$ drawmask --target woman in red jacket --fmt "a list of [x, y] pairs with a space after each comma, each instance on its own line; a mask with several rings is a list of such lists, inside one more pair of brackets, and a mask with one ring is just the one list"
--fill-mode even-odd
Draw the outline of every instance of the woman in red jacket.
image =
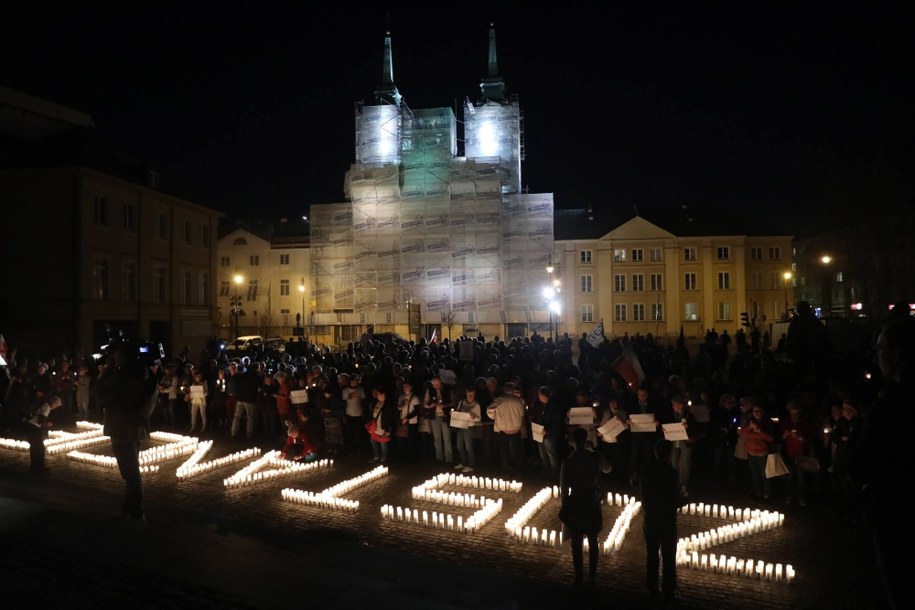
[[774, 425], [771, 419], [765, 416], [765, 410], [763, 406], [754, 400], [750, 419], [745, 426], [740, 428], [739, 434], [745, 439], [753, 492], [753, 497], [759, 500], [768, 501], [770, 497], [770, 482], [765, 473], [766, 465], [771, 444], [774, 439]]

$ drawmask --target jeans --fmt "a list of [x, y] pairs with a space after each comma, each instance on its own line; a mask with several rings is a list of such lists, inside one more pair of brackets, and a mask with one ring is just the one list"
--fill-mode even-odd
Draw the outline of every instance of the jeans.
[[249, 440], [254, 438], [255, 434], [255, 426], [257, 411], [257, 404], [254, 402], [246, 402], [238, 400], [236, 404], [234, 416], [231, 431], [231, 435], [233, 438], [237, 436], [239, 432], [242, 417], [245, 417], [247, 421], [247, 437]]
[[112, 449], [122, 478], [125, 482], [125, 497], [122, 507], [122, 513], [128, 518], [141, 519], [144, 515], [142, 481], [140, 473], [139, 456], [139, 442], [132, 440], [125, 441], [112, 439]]
[[437, 416], [429, 421], [431, 426], [436, 459], [438, 461], [443, 461], [449, 464], [453, 463], [453, 452], [451, 438], [451, 429], [444, 417]]
[[521, 468], [523, 459], [520, 433], [510, 434], [499, 432], [500, 458], [502, 469]]
[[672, 467], [678, 472], [681, 486], [684, 488], [688, 487], [690, 480], [691, 467], [693, 447], [682, 441], [675, 443], [671, 450], [670, 461]]
[[371, 444], [374, 458], [383, 462], [387, 462], [388, 452], [388, 446], [391, 442], [386, 442], [384, 443], [371, 439]]
[[560, 465], [560, 460], [556, 445], [556, 441], [545, 436], [542, 443], [537, 443], [541, 462], [541, 471], [544, 476], [557, 484], [559, 480]]
[[458, 429], [456, 434], [457, 446], [461, 462], [464, 466], [473, 468], [475, 467], [474, 434], [475, 431], [473, 427], [463, 429]]
[[748, 455], [748, 464], [752, 483], [753, 493], [754, 495], [768, 498], [770, 494], [770, 481], [765, 475], [765, 471], [768, 455]]

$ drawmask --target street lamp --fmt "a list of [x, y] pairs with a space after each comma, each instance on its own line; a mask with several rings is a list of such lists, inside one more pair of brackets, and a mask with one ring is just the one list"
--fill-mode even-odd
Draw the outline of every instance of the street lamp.
[[243, 314], [242, 305], [242, 301], [239, 295], [239, 287], [244, 279], [240, 273], [236, 273], [233, 279], [235, 288], [233, 297], [230, 301], [231, 308], [231, 312], [234, 317], [235, 327], [235, 338], [239, 337], [239, 316]]
[[833, 296], [831, 275], [829, 267], [833, 259], [830, 255], [825, 254], [819, 258], [824, 270], [824, 277], [821, 285], [822, 297], [821, 315], [828, 316], [832, 314]]
[[305, 313], [305, 277], [301, 277], [301, 282], [299, 286], [299, 290], [301, 294], [302, 298], [302, 306], [301, 321], [302, 333], [300, 336], [304, 337]]
[[784, 318], [786, 321], [789, 316], [789, 306], [788, 285], [794, 275], [789, 271], [783, 273], [784, 283], [785, 305]]

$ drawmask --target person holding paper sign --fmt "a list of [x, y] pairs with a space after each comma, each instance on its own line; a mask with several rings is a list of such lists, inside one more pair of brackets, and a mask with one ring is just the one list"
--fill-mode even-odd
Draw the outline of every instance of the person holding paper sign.
[[[660, 437], [657, 431], [657, 425], [659, 424], [658, 415], [662, 410], [652, 392], [650, 383], [647, 379], [637, 390], [635, 402], [628, 411], [630, 418], [626, 422], [631, 431], [630, 473], [636, 473], [642, 464], [652, 459], [654, 443]], [[633, 415], [648, 416], [652, 417], [654, 425], [649, 431], [640, 431], [639, 426], [633, 427]]]
[[465, 398], [459, 402], [452, 412], [452, 420], [455, 413], [465, 413], [469, 416], [471, 423], [467, 428], [456, 428], [456, 435], [457, 447], [461, 462], [454, 468], [466, 473], [473, 472], [476, 462], [474, 448], [474, 427], [481, 421], [481, 407], [476, 398], [476, 387], [470, 386], [465, 391]]
[[528, 413], [532, 423], [543, 425], [543, 443], [536, 443], [540, 459], [542, 475], [554, 483], [558, 481], [561, 461], [564, 456], [561, 453], [561, 448], [566, 436], [566, 420], [565, 411], [553, 396], [549, 386], [540, 386], [537, 399], [532, 406]]
[[680, 492], [685, 498], [688, 494], [688, 487], [690, 479], [692, 464], [692, 456], [694, 445], [701, 437], [700, 428], [695, 418], [689, 409], [688, 397], [684, 394], [677, 394], [671, 399], [672, 413], [672, 422], [663, 423], [681, 423], [686, 431], [687, 439], [672, 441], [670, 455], [671, 466], [677, 470], [680, 481]]

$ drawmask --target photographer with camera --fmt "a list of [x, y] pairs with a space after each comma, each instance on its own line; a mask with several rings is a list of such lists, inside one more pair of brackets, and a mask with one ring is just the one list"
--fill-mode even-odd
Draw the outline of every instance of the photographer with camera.
[[158, 397], [157, 370], [160, 364], [161, 346], [158, 354], [153, 353], [151, 344], [120, 340], [108, 345], [105, 363], [99, 367], [98, 392], [105, 406], [104, 421], [104, 434], [111, 438], [112, 449], [121, 475], [126, 485], [125, 499], [121, 511], [121, 518], [145, 522], [142, 485], [139, 462], [140, 442], [148, 438], [148, 425]]

